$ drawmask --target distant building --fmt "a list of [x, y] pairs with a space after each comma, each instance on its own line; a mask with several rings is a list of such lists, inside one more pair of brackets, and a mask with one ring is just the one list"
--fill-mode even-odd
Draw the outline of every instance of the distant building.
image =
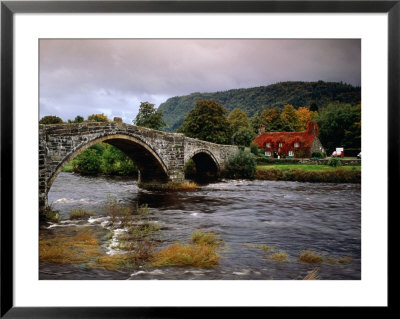
[[317, 123], [313, 121], [308, 121], [306, 131], [298, 132], [265, 132], [265, 127], [260, 126], [259, 131], [259, 135], [254, 139], [254, 143], [258, 144], [258, 147], [265, 150], [265, 156], [270, 157], [276, 157], [279, 155], [280, 157], [307, 158], [311, 157], [312, 153], [316, 152], [323, 153], [325, 151], [318, 137], [318, 127]]

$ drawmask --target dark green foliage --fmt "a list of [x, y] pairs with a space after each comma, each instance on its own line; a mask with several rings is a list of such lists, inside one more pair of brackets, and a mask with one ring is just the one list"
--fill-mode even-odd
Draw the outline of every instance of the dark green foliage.
[[258, 156], [260, 151], [259, 150], [258, 145], [257, 143], [253, 143], [253, 141], [250, 145], [250, 152], [255, 155]]
[[320, 111], [317, 120], [319, 128], [319, 138], [322, 144], [328, 150], [328, 154], [330, 154], [334, 151], [336, 147], [344, 147], [346, 152], [346, 148], [361, 148], [361, 105], [353, 106], [346, 104], [330, 104], [328, 107]]
[[102, 164], [101, 169], [102, 173], [109, 175], [119, 175], [124, 176], [136, 174], [137, 168], [130, 158], [127, 155], [117, 148], [111, 145], [107, 145], [102, 155]]
[[93, 175], [101, 173], [108, 175], [119, 175], [124, 176], [137, 174], [137, 167], [127, 155], [117, 148], [111, 145], [99, 143], [92, 146], [74, 158], [72, 162], [73, 172], [79, 173], [83, 175]]
[[69, 118], [68, 123], [80, 123], [84, 122], [84, 117], [77, 115], [79, 116], [76, 116], [74, 120], [70, 120]]
[[322, 158], [322, 153], [320, 152], [313, 152], [311, 155], [312, 158]]
[[94, 175], [99, 173], [102, 162], [101, 160], [101, 156], [98, 152], [98, 151], [92, 148], [89, 148], [80, 154], [74, 159], [73, 164], [73, 169], [74, 171], [83, 175]]
[[335, 157], [331, 157], [328, 162], [328, 165], [334, 167], [338, 167], [342, 165], [341, 162], [341, 160], [339, 158]]
[[165, 122], [162, 120], [163, 114], [163, 112], [159, 109], [155, 109], [154, 104], [152, 104], [148, 102], [141, 102], [141, 103], [138, 114], [133, 122], [135, 125], [149, 128], [158, 130], [159, 129], [164, 126], [165, 126]]
[[44, 125], [51, 124], [59, 124], [63, 123], [63, 120], [60, 118], [56, 116], [44, 116], [41, 120], [40, 118], [39, 124], [46, 124]]
[[230, 126], [225, 116], [226, 110], [223, 106], [217, 103], [213, 100], [202, 100], [196, 102], [195, 109], [191, 110], [185, 119], [184, 124], [179, 128], [178, 132], [182, 133], [186, 136], [219, 144], [230, 144], [231, 134]]
[[[167, 125], [167, 130], [173, 132], [182, 124], [186, 115], [194, 108], [196, 101], [207, 99], [213, 99], [218, 103], [222, 104], [229, 112], [236, 108], [243, 110], [249, 118], [255, 115], [260, 115], [263, 109], [277, 108], [281, 109], [287, 104], [293, 105], [296, 109], [300, 106], [308, 107], [320, 111], [332, 102], [347, 103], [354, 105], [361, 103], [361, 91], [360, 87], [354, 87], [348, 84], [318, 81], [319, 82], [283, 82], [267, 86], [245, 89], [239, 89], [210, 93], [193, 93], [189, 95], [171, 98], [161, 104], [159, 108], [164, 114], [163, 118]], [[258, 128], [257, 126], [254, 131], [257, 132]]]
[[233, 134], [232, 139], [233, 139], [233, 143], [236, 145], [248, 147], [252, 141], [253, 141], [256, 136], [256, 134], [249, 128], [242, 128], [237, 131], [237, 132]]
[[256, 168], [256, 163], [255, 156], [250, 153], [245, 151], [239, 150], [234, 156], [230, 157], [226, 165], [224, 173], [226, 177], [236, 179], [240, 178], [251, 179], [255, 178]]

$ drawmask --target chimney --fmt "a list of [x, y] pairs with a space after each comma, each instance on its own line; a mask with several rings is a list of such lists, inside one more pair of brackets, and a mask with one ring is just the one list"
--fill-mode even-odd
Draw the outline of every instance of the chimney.
[[263, 135], [265, 132], [265, 126], [263, 125], [259, 125], [258, 134], [259, 135]]

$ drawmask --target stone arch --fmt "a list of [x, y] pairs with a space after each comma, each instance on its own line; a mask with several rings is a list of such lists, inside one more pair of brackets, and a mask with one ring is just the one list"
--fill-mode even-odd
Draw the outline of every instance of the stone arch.
[[203, 181], [215, 179], [219, 176], [221, 169], [220, 165], [216, 159], [213, 153], [206, 149], [198, 149], [189, 156], [185, 164], [191, 159], [193, 160], [196, 166], [196, 174], [193, 178], [200, 181]]
[[121, 134], [113, 134], [111, 135], [106, 135], [98, 137], [86, 142], [82, 142], [77, 148], [75, 148], [64, 157], [57, 166], [54, 172], [47, 181], [47, 191], [49, 191], [56, 177], [62, 170], [65, 165], [75, 157], [91, 146], [95, 144], [103, 142], [114, 146], [118, 148], [128, 155], [135, 163], [139, 169], [139, 182], [168, 181], [168, 169], [164, 162], [154, 149], [138, 138], [129, 135]]

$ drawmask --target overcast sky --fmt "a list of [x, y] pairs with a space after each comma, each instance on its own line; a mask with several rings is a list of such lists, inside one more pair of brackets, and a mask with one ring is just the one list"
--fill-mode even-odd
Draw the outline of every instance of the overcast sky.
[[125, 123], [131, 123], [137, 114], [140, 103], [147, 101], [158, 106], [170, 97], [198, 92], [211, 92], [267, 85], [283, 81], [342, 81], [356, 86], [361, 86], [361, 40], [192, 40], [146, 39], [144, 40], [40, 40], [40, 117], [47, 115], [56, 115], [64, 120], [73, 119], [78, 115], [86, 117], [95, 113], [104, 113], [111, 119], [115, 116], [122, 117]]

